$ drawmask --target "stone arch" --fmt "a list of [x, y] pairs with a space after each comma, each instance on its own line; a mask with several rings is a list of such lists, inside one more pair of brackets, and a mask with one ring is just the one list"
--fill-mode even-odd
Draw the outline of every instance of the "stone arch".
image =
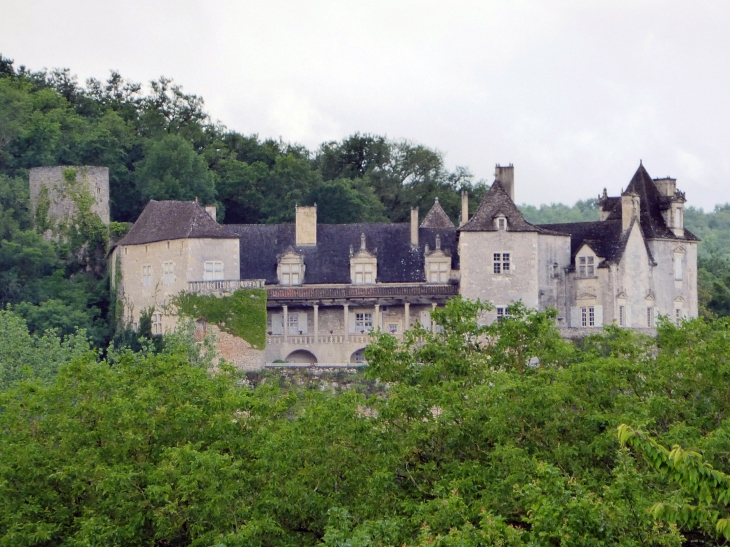
[[363, 364], [366, 362], [363, 354], [365, 347], [359, 349], [352, 353], [349, 360], [350, 364]]
[[287, 356], [285, 360], [287, 363], [306, 364], [316, 364], [318, 361], [315, 355], [309, 351], [303, 349], [299, 349], [292, 352]]

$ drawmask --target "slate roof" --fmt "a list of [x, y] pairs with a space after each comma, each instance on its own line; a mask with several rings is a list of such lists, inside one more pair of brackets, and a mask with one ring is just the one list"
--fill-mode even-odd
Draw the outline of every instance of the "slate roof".
[[463, 231], [498, 231], [493, 220], [499, 216], [503, 216], [507, 219], [508, 225], [507, 230], [513, 232], [536, 232], [551, 235], [565, 235], [560, 232], [555, 232], [541, 226], [533, 225], [527, 222], [499, 181], [495, 181], [485, 195], [473, 216], [458, 230]]
[[424, 261], [425, 244], [434, 250], [436, 234], [441, 236], [441, 249], [451, 256], [453, 269], [459, 269], [456, 232], [453, 227], [441, 229], [419, 227], [419, 247], [413, 250], [410, 244], [410, 223], [397, 223], [393, 224], [318, 224], [317, 229], [317, 246], [295, 247], [295, 224], [275, 225], [226, 225], [226, 229], [237, 234], [240, 239], [240, 279], [266, 279], [267, 284], [279, 283], [276, 272], [279, 256], [288, 251], [293, 251], [303, 256], [305, 267], [303, 282], [307, 284], [331, 284], [350, 283], [350, 247], [356, 252], [360, 249], [360, 235], [365, 233], [367, 250], [377, 257], [377, 283], [390, 283], [425, 282]]
[[117, 243], [118, 246], [142, 244], [168, 240], [191, 238], [227, 239], [237, 238], [236, 234], [231, 233], [219, 225], [196, 201], [159, 201], [151, 200], [147, 205], [125, 237]]
[[[662, 209], [666, 208], [666, 200], [659, 192], [654, 182], [641, 163], [624, 193], [634, 192], [640, 196], [640, 225], [645, 238], [652, 239], [679, 239], [691, 241], [700, 241], [697, 237], [685, 228], [683, 237], [676, 236], [672, 230], [668, 228], [661, 213]], [[608, 216], [607, 220], [621, 220], [621, 200], [617, 198], [616, 203]]]
[[435, 203], [427, 214], [420, 226], [422, 228], [447, 229], [455, 229], [455, 226], [441, 206], [437, 197]]
[[601, 263], [598, 267], [605, 267], [609, 263], [618, 263], [623, 255], [628, 238], [629, 230], [623, 235], [622, 226], [622, 220], [607, 220], [603, 221], [539, 225], [552, 231], [561, 232], [571, 237], [571, 261], [573, 261], [576, 254], [584, 244], [588, 244], [598, 256], [605, 258], [605, 263]]

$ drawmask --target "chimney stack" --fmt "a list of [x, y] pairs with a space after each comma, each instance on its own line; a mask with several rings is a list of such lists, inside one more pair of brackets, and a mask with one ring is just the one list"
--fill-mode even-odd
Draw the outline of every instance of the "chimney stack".
[[461, 195], [461, 216], [460, 227], [467, 223], [469, 219], [468, 196], [468, 190], [462, 190]]
[[313, 206], [296, 206], [296, 246], [317, 246], [317, 208], [316, 204]]
[[419, 244], [419, 222], [418, 207], [411, 209], [411, 221], [410, 225], [411, 239], [411, 246], [417, 248]]
[[640, 198], [638, 194], [632, 191], [621, 194], [622, 220], [622, 230], [625, 231], [629, 228], [633, 219], [638, 219], [640, 214]]
[[509, 166], [501, 166], [497, 163], [495, 170], [495, 180], [499, 181], [502, 186], [513, 202], [515, 201], [514, 182], [514, 169], [513, 164], [509, 164]]
[[214, 205], [208, 205], [210, 206], [205, 206], [205, 210], [214, 221], [218, 221], [216, 219], [216, 206]]
[[654, 179], [653, 181], [659, 192], [661, 196], [670, 197], [674, 197], [676, 190], [676, 179], [669, 177], [664, 177], [666, 178]]

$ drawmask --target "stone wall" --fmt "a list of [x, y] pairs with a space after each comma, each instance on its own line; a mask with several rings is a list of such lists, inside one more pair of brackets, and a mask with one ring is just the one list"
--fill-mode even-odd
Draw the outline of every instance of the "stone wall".
[[207, 336], [212, 336], [214, 340], [215, 356], [214, 365], [218, 365], [221, 359], [223, 359], [240, 370], [251, 371], [261, 370], [264, 365], [264, 351], [255, 349], [246, 341], [240, 338], [220, 330], [216, 325], [209, 324], [204, 321], [196, 321], [196, 336], [200, 342]]
[[29, 181], [31, 211], [34, 219], [43, 188], [47, 188], [50, 205], [48, 213], [48, 219], [52, 226], [58, 226], [58, 224], [71, 218], [76, 213], [76, 206], [69, 194], [68, 184], [63, 175], [66, 169], [76, 169], [76, 183], [82, 189], [87, 190], [94, 199], [92, 211], [98, 215], [104, 224], [108, 225], [110, 221], [109, 204], [109, 171], [107, 167], [85, 166], [55, 166], [30, 168]]

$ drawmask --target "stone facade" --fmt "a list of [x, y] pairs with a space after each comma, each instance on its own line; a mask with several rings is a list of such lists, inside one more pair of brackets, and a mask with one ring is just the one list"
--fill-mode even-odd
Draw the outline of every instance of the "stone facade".
[[492, 302], [497, 308], [483, 319], [490, 322], [506, 316], [509, 303], [520, 301], [530, 308], [558, 310], [557, 325], [566, 337], [583, 336], [610, 323], [651, 333], [660, 314], [676, 322], [697, 316], [697, 238], [682, 227], [685, 195], [677, 190], [674, 179], [652, 180], [641, 165], [621, 197], [599, 196], [601, 221], [537, 226], [527, 222], [514, 204], [514, 167], [496, 169], [496, 180], [470, 219], [466, 193], [458, 229], [436, 202], [420, 224], [418, 209], [412, 211], [410, 224], [317, 225], [316, 207], [297, 207], [295, 225], [219, 225], [195, 202], [151, 202], [111, 256], [121, 277], [120, 293], [125, 305], [125, 319], [134, 324], [143, 308], [157, 311], [155, 329], [163, 333], [175, 327], [175, 317], [163, 314], [171, 297], [184, 291], [224, 294], [246, 285], [267, 289], [267, 348], [258, 353], [243, 341], [204, 324], [198, 329], [216, 331], [219, 355], [245, 369], [276, 362], [341, 365], [361, 362], [372, 331], [382, 330], [398, 337], [418, 323], [432, 330], [430, 313], [456, 295]]
[[87, 191], [93, 198], [92, 212], [96, 213], [105, 225], [110, 223], [109, 201], [109, 171], [107, 167], [85, 166], [55, 166], [30, 168], [29, 181], [31, 212], [35, 220], [39, 202], [49, 199], [47, 219], [52, 227], [57, 227], [59, 223], [66, 221], [76, 213], [76, 205], [71, 196], [71, 189], [64, 176], [64, 172], [70, 168], [76, 171], [75, 183], [79, 190]]

